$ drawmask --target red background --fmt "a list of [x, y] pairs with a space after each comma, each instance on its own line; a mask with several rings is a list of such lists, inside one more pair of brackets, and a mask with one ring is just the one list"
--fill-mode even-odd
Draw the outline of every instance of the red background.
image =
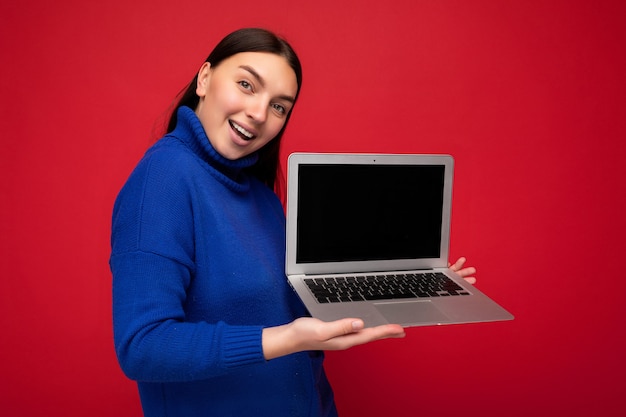
[[[0, 169], [0, 413], [5, 416], [140, 416], [137, 388], [119, 371], [112, 346], [109, 253], [110, 214], [114, 198], [133, 166], [156, 136], [172, 98], [188, 82], [220, 37], [242, 26], [266, 26], [286, 36], [300, 53], [305, 72], [302, 94], [286, 136], [285, 151], [316, 151], [450, 153], [457, 159], [453, 210], [452, 255], [466, 255], [479, 270], [477, 285], [516, 315], [514, 322], [410, 329], [405, 340], [384, 341], [342, 352], [329, 353], [327, 365], [342, 416], [380, 415], [471, 416], [623, 416], [626, 364], [624, 280], [626, 108], [626, 1], [455, 0], [269, 2], [145, 1], [26, 1], [0, 4]], [[595, 273], [599, 265], [609, 274]]]

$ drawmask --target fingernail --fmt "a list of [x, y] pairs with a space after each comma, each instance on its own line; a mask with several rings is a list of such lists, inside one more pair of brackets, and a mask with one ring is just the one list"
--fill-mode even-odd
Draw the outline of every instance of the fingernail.
[[352, 322], [352, 326], [353, 330], [360, 330], [364, 327], [364, 323], [362, 321], [358, 320]]

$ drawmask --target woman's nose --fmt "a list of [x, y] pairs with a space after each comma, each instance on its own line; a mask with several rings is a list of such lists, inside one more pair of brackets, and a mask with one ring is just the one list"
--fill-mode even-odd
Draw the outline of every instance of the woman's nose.
[[258, 123], [261, 123], [265, 121], [267, 117], [268, 105], [264, 101], [259, 99], [255, 99], [250, 102], [247, 108], [246, 112], [249, 117]]

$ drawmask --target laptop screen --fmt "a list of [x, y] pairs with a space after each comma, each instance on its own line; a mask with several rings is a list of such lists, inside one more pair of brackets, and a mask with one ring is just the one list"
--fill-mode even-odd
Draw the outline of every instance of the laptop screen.
[[298, 195], [296, 263], [346, 262], [380, 260], [438, 258], [441, 250], [442, 208], [444, 197], [444, 183], [445, 165], [300, 164], [298, 175]]

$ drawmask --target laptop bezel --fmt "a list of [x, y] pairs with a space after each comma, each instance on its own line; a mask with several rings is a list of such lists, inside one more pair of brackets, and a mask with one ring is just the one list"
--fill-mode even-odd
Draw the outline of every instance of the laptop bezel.
[[[288, 158], [286, 216], [286, 272], [288, 276], [295, 275], [339, 274], [351, 273], [423, 270], [447, 267], [450, 239], [452, 190], [454, 170], [454, 160], [451, 155], [437, 154], [382, 154], [364, 153], [360, 154], [348, 153], [306, 153], [298, 152], [291, 154]], [[444, 166], [444, 177], [440, 256], [436, 258], [431, 258], [346, 262], [302, 263], [296, 261], [298, 199], [297, 194], [299, 167], [306, 164], [343, 164], [388, 165], [435, 165]]]

